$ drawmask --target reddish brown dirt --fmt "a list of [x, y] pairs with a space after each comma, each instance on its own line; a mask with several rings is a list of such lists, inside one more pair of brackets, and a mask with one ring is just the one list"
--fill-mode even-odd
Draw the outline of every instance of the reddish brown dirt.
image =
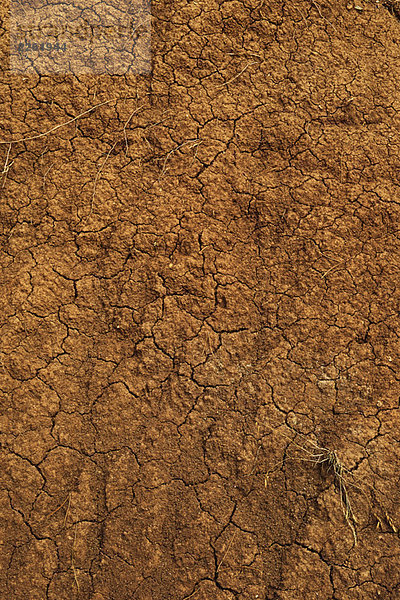
[[[400, 26], [393, 9], [365, 0], [356, 3], [339, 0], [161, 2], [153, 3], [153, 67], [149, 76], [20, 76], [7, 71], [7, 32], [3, 29], [0, 141], [45, 135], [0, 147], [3, 164], [1, 212], [1, 452], [1, 600], [363, 600], [400, 598], [400, 557], [399, 342], [400, 94], [399, 90]], [[334, 475], [308, 458], [314, 442], [336, 453], [344, 467], [349, 499], [356, 518], [357, 546], [343, 512]], [[52, 132], [45, 133], [96, 106], [92, 111]]]

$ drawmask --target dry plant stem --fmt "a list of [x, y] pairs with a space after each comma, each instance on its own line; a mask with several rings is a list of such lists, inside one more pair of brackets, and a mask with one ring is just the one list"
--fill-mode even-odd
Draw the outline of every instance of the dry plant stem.
[[214, 89], [219, 90], [223, 88], [231, 83], [241, 76], [250, 66], [258, 64], [257, 62], [251, 62], [247, 64], [239, 73], [229, 80], [225, 82], [221, 85], [216, 87], [217, 88]]
[[196, 588], [190, 595], [185, 597], [184, 600], [188, 600], [194, 596], [197, 592]]
[[315, 7], [319, 14], [321, 18], [325, 20], [334, 30], [336, 33], [337, 31], [337, 30], [331, 22], [322, 14], [320, 9], [317, 3], [313, 0], [311, 0], [311, 4]]
[[80, 588], [76, 573], [74, 552], [76, 540], [77, 530], [78, 523], [76, 523], [75, 526], [74, 539], [71, 554], [71, 566], [73, 571], [75, 583], [77, 587], [77, 591], [79, 595]]
[[48, 130], [45, 132], [32, 136], [16, 139], [18, 140], [0, 141], [0, 144], [11, 144], [16, 143], [38, 139], [47, 135], [58, 129], [75, 121], [85, 115], [96, 109], [98, 107], [109, 103], [112, 101], [111, 99], [100, 103], [81, 113], [75, 117]]
[[218, 572], [229, 550], [232, 545], [235, 538], [238, 532], [238, 530], [236, 530], [234, 534], [232, 536], [229, 542], [221, 559], [218, 565], [217, 564], [216, 572]]
[[196, 144], [196, 150], [192, 160], [189, 166], [191, 167], [196, 159], [197, 157], [197, 156], [199, 145], [203, 142], [201, 141], [200, 140], [198, 144]]
[[94, 183], [93, 194], [92, 193], [91, 206], [90, 211], [87, 216], [88, 217], [92, 214], [93, 208], [94, 199], [96, 190], [97, 182], [101, 172], [103, 169], [112, 151], [118, 142], [116, 140], [112, 146], [106, 156], [106, 157], [99, 170], [97, 171]]
[[193, 147], [198, 146], [203, 141], [196, 138], [195, 139], [191, 139], [184, 142], [176, 147], [170, 151], [168, 153], [165, 158], [163, 165], [158, 181], [160, 181], [161, 178], [165, 172], [166, 168], [166, 164], [170, 156], [175, 152], [184, 146], [190, 143], [193, 143]]
[[62, 504], [58, 506], [55, 510], [50, 513], [47, 518], [51, 517], [53, 515], [64, 506], [67, 502], [68, 501], [70, 501], [70, 495], [69, 493], [67, 497]]
[[67, 509], [65, 514], [63, 523], [63, 527], [65, 527], [69, 513], [71, 502], [71, 493], [70, 491], [68, 498], [68, 502]]
[[11, 149], [12, 144], [10, 142], [8, 149], [3, 170], [0, 174], [4, 175], [2, 186], [3, 187], [4, 187], [8, 172], [14, 161], [13, 161], [10, 163], [8, 163], [9, 156]]
[[[394, 523], [393, 522], [390, 516], [387, 512], [388, 511], [384, 511], [385, 515], [385, 519], [387, 523], [394, 533], [396, 534], [398, 533], [398, 529]], [[374, 515], [377, 521], [376, 528], [379, 529], [383, 529], [383, 520], [379, 518], [379, 516], [375, 514]]]
[[331, 267], [324, 273], [320, 276], [323, 278], [336, 268], [340, 266], [345, 264], [347, 262], [345, 261], [342, 262], [338, 264], [334, 265]]

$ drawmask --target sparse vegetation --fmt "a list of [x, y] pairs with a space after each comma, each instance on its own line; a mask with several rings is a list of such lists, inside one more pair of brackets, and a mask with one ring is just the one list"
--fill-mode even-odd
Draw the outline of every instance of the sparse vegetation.
[[[348, 484], [345, 479], [345, 472], [350, 473], [350, 471], [344, 467], [337, 455], [336, 451], [326, 448], [308, 440], [305, 442], [311, 445], [311, 449], [303, 445], [300, 445], [288, 436], [284, 436], [307, 454], [309, 458], [299, 458], [303, 461], [308, 461], [322, 466], [327, 472], [332, 472], [335, 485], [339, 492], [345, 520], [352, 532], [355, 544], [357, 543], [356, 525], [358, 522], [354, 514], [351, 504], [347, 488]], [[266, 474], [266, 486], [270, 474], [276, 470], [276, 468], [284, 463], [285, 458]]]

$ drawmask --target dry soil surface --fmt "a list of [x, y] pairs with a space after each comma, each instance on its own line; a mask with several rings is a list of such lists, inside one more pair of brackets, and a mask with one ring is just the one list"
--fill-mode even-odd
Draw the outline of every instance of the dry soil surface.
[[159, 1], [152, 5], [152, 66], [150, 74], [128, 75], [41, 76], [8, 71], [7, 13], [3, 6], [0, 94], [1, 232], [1, 509], [1, 600], [397, 600], [400, 596], [400, 455], [399, 228], [400, 206], [400, 13], [397, 2], [308, 0]]

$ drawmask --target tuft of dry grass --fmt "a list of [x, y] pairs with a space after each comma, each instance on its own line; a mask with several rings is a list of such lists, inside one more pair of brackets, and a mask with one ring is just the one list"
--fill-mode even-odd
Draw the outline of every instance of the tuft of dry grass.
[[[351, 473], [348, 469], [343, 466], [335, 450], [331, 450], [325, 447], [319, 445], [309, 440], [306, 441], [311, 445], [311, 449], [299, 444], [292, 438], [283, 434], [286, 437], [296, 446], [307, 454], [309, 458], [298, 458], [298, 460], [310, 462], [320, 465], [325, 468], [326, 472], [332, 472], [335, 485], [339, 492], [344, 517], [347, 524], [352, 532], [355, 544], [357, 544], [356, 526], [358, 522], [354, 514], [348, 492], [348, 485], [359, 488], [354, 484], [348, 484], [345, 477], [346, 473]], [[284, 464], [284, 459], [267, 472], [265, 479], [265, 485], [267, 486], [269, 475]], [[295, 460], [295, 457], [287, 457]]]
[[313, 455], [311, 460], [317, 464], [320, 464], [326, 466], [327, 470], [333, 472], [334, 481], [339, 491], [344, 517], [347, 524], [350, 528], [352, 532], [355, 544], [357, 543], [356, 525], [358, 522], [353, 512], [346, 485], [344, 476], [344, 472], [347, 471], [340, 461], [335, 451], [322, 447], [317, 446], [318, 454]]

